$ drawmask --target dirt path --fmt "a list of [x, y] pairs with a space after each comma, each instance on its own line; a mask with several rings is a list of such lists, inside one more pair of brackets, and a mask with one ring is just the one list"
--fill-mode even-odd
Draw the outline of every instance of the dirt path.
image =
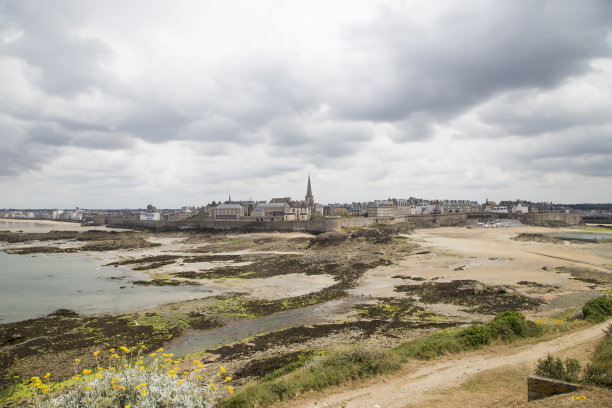
[[432, 390], [449, 388], [460, 384], [479, 372], [504, 366], [530, 362], [567, 348], [592, 341], [604, 335], [604, 330], [610, 323], [606, 322], [586, 329], [561, 336], [541, 343], [511, 346], [501, 352], [495, 349], [479, 351], [458, 359], [422, 364], [418, 367], [412, 367], [410, 362], [400, 374], [390, 377], [386, 377], [383, 381], [372, 381], [361, 387], [302, 401], [292, 401], [291, 407], [313, 408], [316, 402], [318, 406], [357, 408], [371, 408], [377, 405], [383, 408], [401, 408], [410, 403], [414, 404], [425, 399], [424, 393]]

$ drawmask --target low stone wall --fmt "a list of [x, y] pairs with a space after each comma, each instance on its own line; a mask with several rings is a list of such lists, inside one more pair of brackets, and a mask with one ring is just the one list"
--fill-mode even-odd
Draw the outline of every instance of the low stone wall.
[[527, 380], [528, 390], [528, 401], [531, 401], [544, 398], [555, 395], [573, 392], [581, 387], [580, 385], [558, 380], [536, 375], [529, 375]]

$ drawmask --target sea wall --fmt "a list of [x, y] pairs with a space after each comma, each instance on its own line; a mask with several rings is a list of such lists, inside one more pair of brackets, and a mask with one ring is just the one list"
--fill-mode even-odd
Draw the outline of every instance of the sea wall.
[[582, 217], [580, 214], [562, 213], [545, 213], [541, 214], [513, 214], [516, 218], [524, 224], [538, 226], [574, 226], [582, 224]]
[[466, 214], [430, 214], [428, 215], [400, 216], [394, 217], [342, 217], [340, 223], [341, 227], [346, 228], [365, 227], [377, 224], [396, 224], [405, 223], [410, 229], [419, 228], [429, 228], [447, 226], [452, 226], [464, 224], [466, 220]]
[[472, 220], [495, 219], [515, 219], [526, 225], [541, 226], [574, 226], [583, 224], [583, 219], [580, 214], [564, 213], [537, 213], [521, 214], [499, 213], [469, 213], [468, 218]]
[[[468, 214], [429, 214], [423, 215], [388, 217], [337, 217], [317, 218], [307, 221], [235, 221], [227, 220], [219, 221], [213, 220], [208, 217], [197, 217], [182, 221], [154, 221], [134, 220], [107, 217], [106, 224], [110, 226], [134, 228], [144, 228], [159, 232], [187, 230], [204, 231], [285, 232], [302, 232], [321, 233], [333, 231], [338, 231], [342, 228], [355, 228], [366, 227], [378, 224], [404, 224], [411, 229], [445, 227], [450, 226], [465, 225]], [[569, 226], [581, 224], [582, 220], [581, 215], [575, 214], [558, 213], [560, 214], [504, 214], [506, 218], [520, 220], [523, 224], [541, 226]], [[478, 217], [478, 214], [469, 214], [470, 218]], [[492, 214], [482, 214], [482, 217], [490, 217]]]
[[304, 232], [321, 233], [340, 230], [340, 218], [323, 218], [306, 221], [233, 221], [225, 220], [221, 221], [209, 220], [159, 221], [129, 220], [109, 220], [108, 225], [125, 227], [150, 229], [157, 232], [174, 231], [231, 231], [254, 232]]

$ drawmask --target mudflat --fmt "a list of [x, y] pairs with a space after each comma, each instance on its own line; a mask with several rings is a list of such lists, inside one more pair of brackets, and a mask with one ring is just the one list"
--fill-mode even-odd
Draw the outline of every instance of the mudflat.
[[[392, 225], [317, 235], [295, 233], [239, 234], [171, 233], [155, 234], [147, 232], [76, 229], [69, 231], [31, 232], [0, 231], [0, 249], [12, 254], [67, 253], [95, 258], [101, 265], [116, 265], [144, 272], [149, 278], [125, 284], [162, 286], [197, 285], [216, 288], [211, 296], [104, 316], [80, 316], [77, 311], [61, 311], [49, 316], [0, 326], [0, 370], [4, 388], [49, 371], [55, 381], [70, 377], [72, 359], [81, 358], [83, 366], [94, 365], [92, 351], [120, 346], [144, 346], [143, 351], [176, 347], [209, 363], [222, 364], [236, 374], [238, 385], [254, 378], [259, 378], [316, 350], [337, 348], [352, 343], [384, 348], [433, 330], [488, 320], [495, 314], [507, 310], [520, 310], [531, 319], [545, 319], [559, 311], [581, 306], [585, 301], [612, 289], [612, 244], [579, 242], [538, 238], [576, 230], [559, 228], [516, 227], [488, 229], [444, 228], [410, 231]], [[249, 321], [254, 329], [246, 335], [238, 330], [205, 350], [185, 348], [189, 339], [214, 335], [219, 327]], [[304, 324], [290, 316], [271, 332], [257, 326], [258, 319], [273, 319], [278, 312], [287, 313], [326, 303]]]

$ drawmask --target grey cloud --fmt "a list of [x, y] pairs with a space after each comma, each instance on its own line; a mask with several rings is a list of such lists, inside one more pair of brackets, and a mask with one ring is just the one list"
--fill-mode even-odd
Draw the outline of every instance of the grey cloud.
[[56, 4], [27, 1], [4, 2], [2, 9], [5, 19], [14, 23], [21, 34], [15, 41], [8, 44], [1, 49], [2, 53], [20, 58], [38, 71], [31, 80], [48, 93], [66, 96], [73, 96], [92, 87], [105, 87], [112, 81], [112, 77], [104, 67], [113, 55], [112, 50], [99, 39], [79, 36], [74, 30], [76, 16], [71, 15], [66, 8], [56, 7]]
[[590, 177], [601, 177], [612, 176], [612, 140], [609, 136], [612, 131], [612, 126], [595, 126], [583, 128], [570, 129], [557, 133], [541, 135], [528, 138], [517, 138], [500, 143], [496, 150], [491, 152], [493, 157], [497, 158], [496, 165], [503, 169], [512, 169], [518, 171], [533, 171], [539, 174], [547, 172], [554, 173], [570, 173], [579, 174]]
[[49, 161], [56, 150], [54, 147], [45, 146], [38, 143], [32, 143], [24, 124], [4, 116], [0, 116], [0, 135], [2, 135], [2, 143], [0, 143], [0, 176], [10, 176], [15, 175], [27, 170], [38, 170], [41, 164]]
[[394, 9], [385, 7], [374, 21], [347, 29], [345, 37], [359, 63], [347, 64], [346, 70], [357, 71], [358, 75], [349, 75], [343, 91], [333, 104], [334, 111], [343, 117], [392, 122], [406, 120], [415, 112], [425, 111], [441, 122], [505, 90], [520, 88], [549, 88], [557, 85], [570, 76], [580, 75], [587, 71], [592, 58], [610, 56], [610, 48], [606, 38], [612, 26], [612, 4], [606, 1], [569, 2], [559, 1], [538, 2], [519, 1], [509, 2], [462, 3], [456, 10], [447, 13], [428, 26], [420, 26], [413, 20], [410, 6]]
[[551, 132], [559, 132], [563, 130], [584, 126], [603, 125], [607, 123], [612, 123], [611, 111], [612, 113], [612, 94], [608, 90], [607, 101], [592, 101], [579, 98], [566, 96], [555, 93], [551, 95], [539, 95], [532, 91], [506, 95], [478, 110], [478, 115], [480, 119], [489, 125], [497, 127], [503, 131], [499, 135], [516, 135], [529, 136]]

